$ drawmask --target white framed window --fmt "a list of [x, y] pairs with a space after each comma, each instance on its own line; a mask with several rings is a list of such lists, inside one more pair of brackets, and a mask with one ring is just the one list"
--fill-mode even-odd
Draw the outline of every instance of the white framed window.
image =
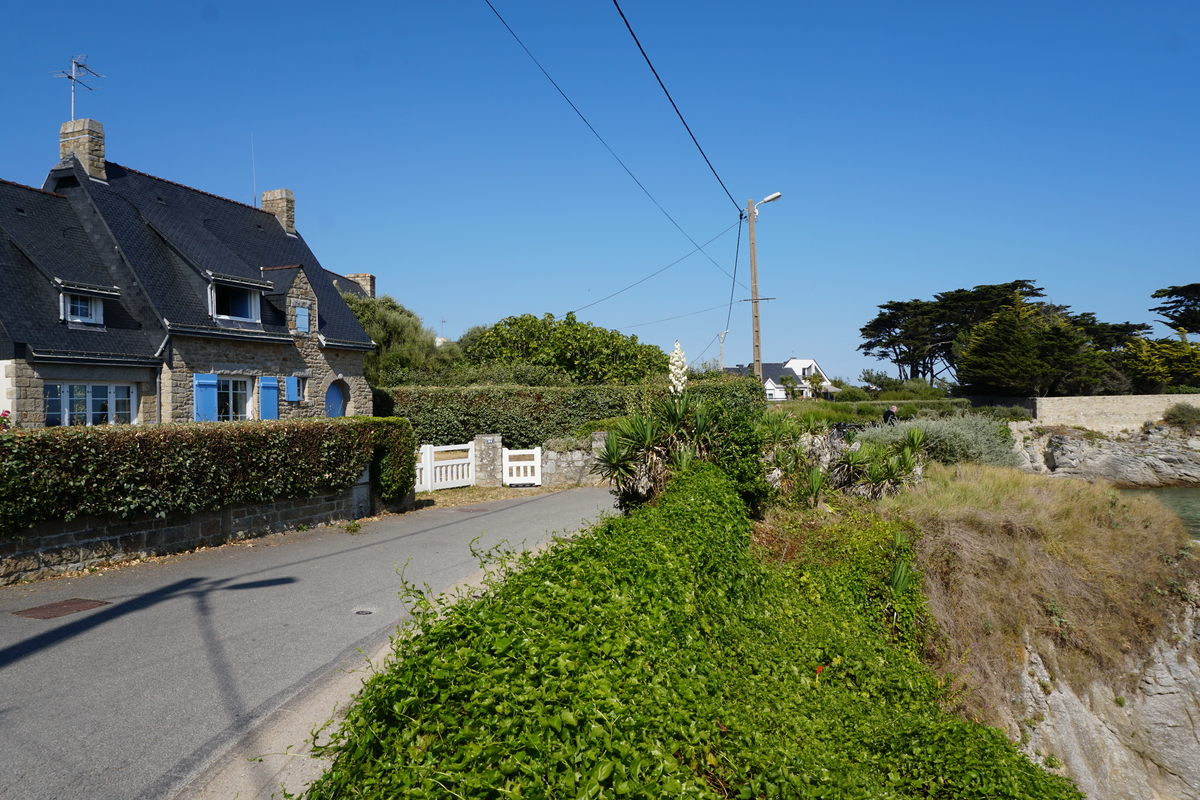
[[103, 324], [103, 298], [72, 294], [64, 295], [65, 316], [68, 321], [89, 324]]
[[213, 284], [211, 288], [213, 300], [213, 309], [215, 317], [260, 322], [260, 292], [246, 288]]
[[137, 422], [137, 398], [135, 386], [127, 384], [44, 383], [43, 390], [46, 427], [65, 426], [85, 426], [109, 424], [133, 424]]
[[250, 401], [252, 394], [252, 380], [248, 378], [236, 378], [218, 377], [217, 384], [217, 399], [216, 417], [217, 421], [231, 421], [244, 420], [252, 418], [252, 412]]

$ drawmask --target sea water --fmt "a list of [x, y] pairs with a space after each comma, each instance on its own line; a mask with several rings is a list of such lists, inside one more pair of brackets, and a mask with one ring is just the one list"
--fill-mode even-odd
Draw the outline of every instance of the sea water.
[[1186, 529], [1193, 538], [1200, 539], [1200, 488], [1194, 487], [1172, 487], [1166, 488], [1126, 490], [1131, 493], [1140, 495], [1157, 497], [1166, 506], [1177, 514], [1183, 522]]

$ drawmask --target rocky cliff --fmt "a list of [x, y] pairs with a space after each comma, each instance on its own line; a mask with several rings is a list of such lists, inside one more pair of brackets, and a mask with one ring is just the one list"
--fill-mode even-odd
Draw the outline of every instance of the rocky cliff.
[[[1020, 694], [1013, 698], [1014, 726], [1008, 733], [1018, 739], [1027, 755], [1041, 763], [1062, 764], [1057, 770], [1073, 779], [1092, 800], [1200, 800], [1200, 606], [1192, 602], [1172, 626], [1168, 638], [1159, 640], [1143, 664], [1130, 664], [1120, 689], [1100, 680], [1077, 689], [1057, 681], [1033, 646], [1027, 645], [1027, 659]], [[1192, 585], [1193, 598], [1200, 589]]]
[[1148, 426], [1136, 432], [1106, 435], [1076, 428], [1058, 427], [1043, 428], [1032, 422], [1010, 423], [1021, 468], [1026, 471], [1055, 476], [1108, 481], [1122, 487], [1154, 487], [1200, 485], [1200, 438], [1183, 436], [1164, 426]]

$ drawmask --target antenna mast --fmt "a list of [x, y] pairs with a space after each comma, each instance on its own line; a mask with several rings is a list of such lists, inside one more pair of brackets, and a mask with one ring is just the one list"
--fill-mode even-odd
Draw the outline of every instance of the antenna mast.
[[62, 71], [52, 74], [56, 77], [69, 79], [71, 83], [71, 121], [75, 121], [75, 89], [77, 85], [92, 91], [92, 87], [83, 82], [82, 78], [90, 75], [99, 78], [106, 77], [93, 71], [86, 64], [87, 55], [78, 55], [72, 58], [70, 72]]

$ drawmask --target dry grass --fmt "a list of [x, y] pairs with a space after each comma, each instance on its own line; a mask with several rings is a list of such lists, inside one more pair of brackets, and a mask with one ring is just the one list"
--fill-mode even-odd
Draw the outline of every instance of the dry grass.
[[939, 634], [928, 655], [938, 671], [954, 678], [962, 689], [960, 710], [965, 716], [1008, 727], [1007, 699], [1015, 689], [1027, 635], [1056, 677], [1077, 685], [1097, 677], [1119, 682], [1126, 667], [1144, 658], [1189, 585], [1200, 576], [1200, 560], [1191, 557], [1190, 541], [1177, 517], [1152, 498], [1126, 498], [1107, 486], [1028, 475], [1015, 470], [969, 465], [947, 468], [931, 465], [924, 484], [911, 492], [881, 501], [880, 510], [912, 520], [923, 531], [915, 559]]
[[489, 487], [473, 486], [427, 492], [416, 493], [414, 509], [458, 507], [490, 501], [519, 498], [561, 491], [575, 487]]

